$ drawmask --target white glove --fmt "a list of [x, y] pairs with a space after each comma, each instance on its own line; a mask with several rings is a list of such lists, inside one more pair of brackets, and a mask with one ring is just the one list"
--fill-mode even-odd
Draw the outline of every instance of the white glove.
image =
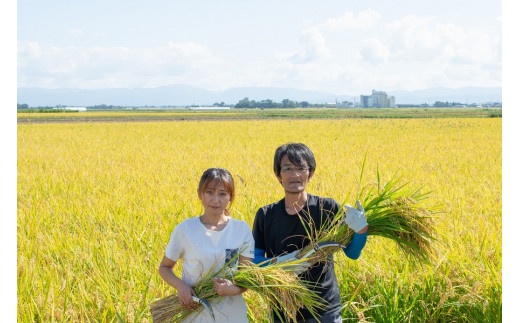
[[[298, 275], [304, 272], [311, 266], [311, 262], [299, 262], [299, 263], [286, 267], [289, 269], [293, 272]], [[297, 253], [301, 250], [296, 250], [288, 254], [277, 257], [277, 264], [281, 264], [286, 263], [297, 261], [300, 259], [296, 258]]]
[[356, 203], [357, 208], [352, 208], [354, 207], [345, 204], [345, 217], [344, 222], [355, 232], [359, 231], [368, 225], [364, 209], [361, 204], [359, 200]]

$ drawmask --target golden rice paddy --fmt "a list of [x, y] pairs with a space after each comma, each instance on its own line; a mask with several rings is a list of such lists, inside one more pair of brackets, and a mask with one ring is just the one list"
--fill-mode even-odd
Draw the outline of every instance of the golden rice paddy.
[[[496, 321], [501, 319], [502, 294], [502, 186], [502, 118], [460, 119], [375, 119], [207, 121], [34, 124], [18, 124], [18, 219], [17, 224], [18, 320], [23, 322], [44, 321], [117, 321], [134, 322], [151, 321], [149, 306], [154, 300], [170, 295], [173, 291], [158, 275], [157, 268], [173, 228], [184, 219], [201, 214], [202, 208], [196, 193], [197, 183], [203, 171], [210, 167], [224, 167], [235, 177], [237, 196], [231, 212], [233, 216], [252, 224], [257, 208], [283, 198], [283, 190], [273, 174], [272, 161], [276, 147], [287, 142], [303, 142], [313, 150], [317, 161], [317, 169], [308, 189], [310, 193], [334, 198], [341, 202], [356, 195], [365, 152], [367, 156], [364, 182], [376, 181], [377, 169], [383, 178], [389, 178], [397, 171], [407, 180], [432, 192], [431, 203], [440, 205], [443, 212], [436, 217], [437, 254], [431, 265], [413, 265], [387, 240], [370, 237], [360, 259], [353, 261], [343, 256], [337, 257], [337, 271], [342, 296], [344, 317], [364, 321]], [[246, 293], [252, 323], [267, 320], [267, 314], [251, 293]]]

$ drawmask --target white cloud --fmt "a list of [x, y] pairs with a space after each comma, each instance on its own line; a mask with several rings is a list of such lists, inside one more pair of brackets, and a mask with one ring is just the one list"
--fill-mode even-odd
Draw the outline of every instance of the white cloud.
[[397, 89], [410, 90], [438, 86], [456, 87], [467, 86], [501, 86], [501, 36], [453, 23], [440, 22], [434, 18], [411, 15], [383, 24], [376, 11], [366, 11], [365, 25], [379, 28], [353, 30], [348, 28], [360, 28], [362, 13], [353, 16], [351, 20], [346, 19], [349, 15], [308, 26], [300, 31], [300, 43], [293, 49], [277, 55], [270, 53], [272, 48], [252, 58], [243, 53], [244, 59], [232, 59], [225, 56], [217, 57], [208, 47], [192, 42], [168, 42], [161, 46], [144, 48], [118, 47], [69, 47], [33, 42], [18, 42], [18, 86], [98, 88], [113, 87], [153, 87], [172, 84], [183, 84], [217, 90], [240, 86], [278, 86], [348, 94], [367, 93], [374, 88], [388, 91]]
[[188, 82], [202, 86], [207, 86], [206, 82], [211, 82], [212, 78], [206, 76], [214, 74], [216, 67], [225, 68], [226, 64], [218, 59], [205, 47], [194, 43], [175, 43], [171, 42], [164, 46], [148, 48], [108, 47], [59, 47], [52, 45], [35, 42], [20, 42], [18, 46], [18, 71], [19, 87], [29, 86], [42, 87], [70, 87], [91, 88], [114, 87], [152, 87], [177, 83], [184, 84]]
[[390, 56], [390, 52], [386, 45], [385, 45], [379, 40], [374, 38], [370, 38], [362, 41], [360, 53], [362, 58], [368, 61], [373, 64], [377, 64], [383, 61], [386, 61]]
[[69, 30], [69, 34], [73, 36], [78, 36], [84, 33], [83, 32], [81, 29], [74, 28], [76, 29], [73, 29]]
[[277, 56], [281, 59], [287, 59], [293, 62], [299, 64], [312, 62], [321, 59], [329, 57], [331, 54], [330, 49], [327, 47], [326, 42], [320, 31], [315, 27], [310, 27], [302, 31], [302, 39], [301, 37], [302, 46], [297, 50], [291, 53], [280, 54]]
[[500, 41], [499, 39], [493, 39], [486, 33], [480, 30], [473, 30], [464, 28], [451, 23], [437, 23], [434, 18], [423, 17], [419, 17], [415, 15], [410, 15], [398, 21], [393, 22], [387, 25], [387, 29], [388, 35], [387, 42], [392, 51], [392, 55], [395, 59], [424, 61], [428, 62], [435, 61], [446, 63], [463, 64], [481, 64], [499, 61], [497, 47]]
[[451, 87], [476, 86], [501, 86], [501, 37], [491, 35], [480, 29], [474, 29], [451, 23], [442, 23], [431, 17], [422, 17], [415, 15], [410, 15], [389, 23], [375, 36], [358, 41], [359, 45], [352, 49], [360, 60], [356, 63], [364, 70], [356, 81], [369, 85], [373, 83], [373, 88], [404, 89], [408, 90], [440, 86]]
[[374, 27], [377, 23], [381, 16], [378, 12], [372, 9], [367, 9], [369, 10], [359, 12], [357, 15], [353, 12], [349, 11], [342, 16], [338, 18], [331, 18], [320, 24], [319, 27], [321, 30], [328, 31], [336, 31], [355, 30], [366, 29]]
[[[416, 15], [409, 15], [381, 26], [380, 30], [375, 30], [382, 15], [374, 10], [369, 10], [356, 14], [349, 12], [338, 18], [332, 18], [315, 25], [308, 25], [304, 31], [303, 46], [295, 52], [279, 56], [281, 65], [279, 69], [280, 77], [276, 82], [285, 82], [306, 88], [319, 87], [341, 92], [342, 84], [348, 84], [356, 90], [378, 88], [391, 90], [396, 89], [414, 89], [435, 86], [497, 86], [500, 79], [500, 38], [494, 39], [485, 32], [450, 23], [440, 23], [433, 17], [423, 17]], [[326, 45], [330, 40], [331, 48]]]
[[[340, 93], [368, 93], [371, 89], [392, 90], [411, 90], [431, 87], [500, 86], [501, 75], [500, 37], [492, 37], [483, 31], [448, 23], [440, 23], [435, 18], [410, 15], [388, 23], [378, 30], [360, 31], [353, 33], [349, 30], [332, 34], [326, 32], [324, 26], [340, 26], [339, 19], [329, 19], [327, 24], [308, 25], [303, 33], [303, 46], [291, 53], [279, 55], [276, 64], [269, 62], [272, 68], [262, 77], [273, 85], [295, 87]], [[343, 27], [349, 26], [345, 23]]]

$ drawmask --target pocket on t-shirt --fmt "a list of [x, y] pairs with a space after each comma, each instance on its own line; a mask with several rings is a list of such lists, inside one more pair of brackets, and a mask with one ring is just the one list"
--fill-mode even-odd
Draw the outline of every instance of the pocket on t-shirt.
[[[238, 258], [238, 255], [237, 257], [239, 250], [238, 248], [234, 248], [230, 249], [226, 248], [226, 252], [225, 263], [228, 265], [226, 266], [233, 267], [238, 265], [239, 256]], [[233, 260], [231, 263], [229, 262], [232, 260]]]

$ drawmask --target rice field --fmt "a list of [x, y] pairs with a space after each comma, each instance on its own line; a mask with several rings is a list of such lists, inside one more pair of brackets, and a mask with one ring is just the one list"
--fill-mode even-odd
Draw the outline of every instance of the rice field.
[[289, 118], [294, 119], [326, 119], [369, 118], [502, 118], [502, 108], [429, 108], [379, 108], [375, 109], [357, 108], [305, 108], [283, 109], [250, 109], [208, 110], [172, 109], [152, 109], [154, 108], [123, 110], [89, 110], [85, 112], [56, 112], [52, 110], [42, 110], [46, 113], [40, 113], [35, 110], [30, 112], [20, 109], [17, 114], [17, 123], [82, 122], [125, 122], [146, 121], [151, 122], [155, 121], [214, 120], [248, 120]]
[[[209, 167], [226, 167], [235, 177], [237, 196], [231, 212], [233, 216], [252, 224], [257, 208], [283, 198], [283, 192], [272, 171], [272, 161], [275, 147], [288, 142], [304, 142], [314, 151], [318, 167], [307, 192], [351, 202], [360, 186], [359, 179], [365, 152], [367, 156], [364, 181], [375, 181], [377, 169], [385, 179], [398, 172], [408, 181], [432, 191], [431, 205], [439, 205], [443, 211], [435, 220], [437, 241], [434, 245], [437, 252], [430, 266], [410, 263], [393, 244], [381, 238], [370, 237], [360, 259], [354, 261], [342, 256], [336, 258], [343, 305], [343, 317], [349, 321], [384, 322], [451, 322], [500, 321], [502, 317], [502, 118], [445, 118], [438, 119], [235, 120], [207, 121], [17, 124], [18, 191], [17, 246], [17, 309], [19, 322], [42, 322], [57, 321], [144, 322], [151, 321], [149, 306], [154, 300], [170, 295], [174, 290], [161, 280], [157, 268], [173, 228], [184, 219], [201, 214], [202, 208], [195, 190], [202, 172]], [[265, 308], [253, 293], [246, 292], [251, 322], [267, 322]]]

